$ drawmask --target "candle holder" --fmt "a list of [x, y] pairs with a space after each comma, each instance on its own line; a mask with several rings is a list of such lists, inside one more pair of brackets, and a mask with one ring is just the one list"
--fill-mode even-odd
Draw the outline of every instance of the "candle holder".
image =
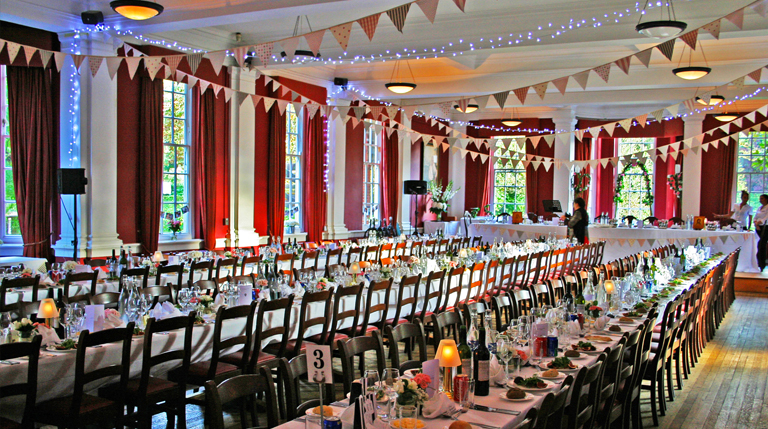
[[439, 365], [443, 370], [443, 377], [441, 390], [449, 399], [453, 399], [453, 394], [452, 390], [453, 386], [453, 372], [454, 368], [461, 366], [461, 360], [459, 356], [455, 340], [445, 339], [440, 342], [436, 352], [436, 356], [439, 361]]

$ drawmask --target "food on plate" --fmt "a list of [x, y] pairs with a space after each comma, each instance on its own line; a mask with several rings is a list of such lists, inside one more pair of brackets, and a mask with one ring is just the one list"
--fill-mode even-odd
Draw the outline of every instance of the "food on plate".
[[580, 341], [576, 344], [572, 344], [572, 348], [575, 350], [580, 351], [596, 351], [596, 347], [591, 344], [590, 342]]
[[526, 397], [526, 393], [523, 390], [516, 387], [512, 387], [507, 391], [506, 396], [509, 399], [523, 399]]
[[318, 406], [312, 409], [314, 414], [319, 415], [321, 414], [321, 410], [324, 416], [334, 416], [334, 410], [329, 406]]
[[640, 302], [634, 305], [634, 307], [636, 312], [640, 314], [644, 314], [647, 313], [647, 310], [649, 306], [650, 305], [644, 302]]
[[607, 342], [613, 341], [610, 337], [593, 335], [588, 335], [583, 338], [589, 340]]
[[134, 327], [133, 335], [136, 336], [143, 336], [145, 332], [141, 328], [137, 327]]
[[[399, 419], [391, 421], [390, 424], [391, 427], [397, 429], [419, 429], [424, 428], [425, 424], [420, 420], [416, 420], [409, 418], [407, 419]], [[468, 426], [459, 426], [460, 429], [468, 429], [472, 426], [466, 427]], [[416, 422], [415, 427], [414, 426], [414, 421]], [[458, 420], [454, 423], [460, 422]], [[461, 423], [466, 423], [465, 421]]]
[[545, 371], [542, 374], [543, 377], [554, 378], [558, 377], [560, 373], [559, 372], [558, 370], [553, 368]]
[[542, 389], [548, 387], [547, 383], [538, 377], [534, 376], [524, 379], [521, 377], [516, 377], [514, 382], [518, 385], [529, 388], [537, 388]]
[[608, 330], [612, 332], [622, 332], [622, 328], [617, 325], [611, 325]]
[[58, 344], [55, 344], [54, 346], [56, 350], [71, 350], [77, 348], [77, 342], [71, 339], [67, 339]]
[[574, 350], [567, 350], [566, 352], [565, 350], [564, 356], [571, 358], [579, 358], [581, 355], [578, 351]]
[[[472, 429], [472, 428], [471, 424], [461, 420], [457, 420], [453, 422], [447, 427], [450, 429]], [[525, 396], [524, 392], [523, 394], [523, 398]]]
[[624, 312], [624, 316], [629, 318], [634, 317], [640, 317], [640, 315], [638, 312], [634, 311]]
[[568, 357], [557, 357], [552, 361], [548, 362], [546, 366], [551, 369], [573, 369], [577, 368], [577, 365], [573, 364]]
[[629, 317], [621, 317], [620, 319], [619, 317], [619, 322], [631, 323], [635, 322], [635, 320]]

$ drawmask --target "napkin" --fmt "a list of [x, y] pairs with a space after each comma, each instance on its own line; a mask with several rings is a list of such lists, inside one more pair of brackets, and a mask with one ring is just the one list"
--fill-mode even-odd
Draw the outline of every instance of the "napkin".
[[50, 344], [54, 344], [60, 342], [60, 338], [54, 330], [43, 324], [38, 324], [37, 329], [38, 333], [42, 336], [42, 345], [45, 346]]
[[214, 300], [213, 304], [211, 304], [211, 308], [214, 312], [218, 311], [218, 308], [225, 304], [225, 300], [224, 295], [223, 293], [219, 293]]
[[349, 406], [345, 408], [340, 417], [340, 419], [345, 425], [350, 427], [354, 425], [355, 413], [355, 408], [354, 403]]
[[158, 303], [153, 309], [151, 315], [157, 320], [161, 320], [167, 318], [183, 316], [181, 312], [171, 304], [168, 301], [163, 303]]
[[110, 329], [117, 328], [125, 326], [125, 322], [121, 319], [119, 312], [115, 311], [105, 311], [105, 316], [104, 329]]
[[566, 331], [569, 335], [574, 336], [579, 335], [581, 329], [580, 325], [578, 321], [571, 321], [567, 323], [566, 327]]
[[422, 409], [422, 413], [423, 417], [430, 419], [438, 418], [444, 414], [455, 410], [455, 403], [443, 393], [439, 393], [434, 396], [423, 404]]
[[504, 384], [506, 377], [505, 371], [503, 366], [499, 363], [496, 355], [494, 354], [491, 359], [490, 364], [489, 372], [490, 376], [490, 380], [492, 384], [500, 385]]
[[304, 295], [306, 290], [302, 286], [300, 283], [296, 282], [296, 285], [292, 291], [293, 295], [294, 293], [295, 298], [300, 298]]
[[596, 330], [603, 330], [607, 325], [609, 321], [609, 319], [607, 316], [603, 316], [598, 318], [595, 320], [594, 326]]

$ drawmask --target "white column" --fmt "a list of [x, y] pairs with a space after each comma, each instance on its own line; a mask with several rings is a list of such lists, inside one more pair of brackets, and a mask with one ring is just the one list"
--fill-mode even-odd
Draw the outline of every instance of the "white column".
[[[411, 171], [411, 142], [399, 142], [400, 173], [401, 178], [400, 193], [403, 188], [402, 181], [412, 180]], [[412, 227], [411, 220], [413, 216], [414, 209], [412, 207], [414, 196], [403, 194], [401, 208], [401, 226], [403, 233], [410, 233]], [[406, 128], [410, 128], [411, 124], [411, 118], [406, 118], [405, 113], [401, 111], [402, 123]]]
[[[701, 170], [702, 152], [696, 153], [690, 150], [683, 162], [683, 184], [682, 215], [700, 215], [701, 188]], [[704, 114], [693, 114], [684, 118], [684, 138], [689, 138], [702, 133], [703, 127]]]
[[[460, 152], [452, 150], [454, 149], [449, 147], [449, 180], [452, 180], [454, 184], [454, 189], [460, 189], [450, 202], [449, 215], [460, 218], [464, 215], [465, 209], [466, 181], [466, 159], [462, 158]], [[466, 126], [456, 126], [455, 129], [466, 135]], [[493, 156], [488, 158], [487, 162], [493, 162]], [[487, 164], [482, 164], [486, 166]]]
[[[81, 65], [80, 74], [76, 74], [71, 62], [67, 61], [62, 71], [61, 88], [61, 168], [84, 168], [88, 182], [85, 195], [79, 196], [78, 225], [79, 257], [96, 257], [110, 254], [111, 250], [123, 244], [117, 233], [117, 134], [118, 130], [117, 113], [117, 81], [110, 79], [105, 63], [92, 78], [87, 62]], [[89, 40], [87, 35], [80, 34], [77, 38], [71, 35], [60, 36], [62, 51], [74, 53], [109, 56], [116, 55], [113, 46], [98, 40]], [[72, 196], [63, 196], [62, 219], [62, 239], [54, 245], [58, 256], [69, 256], [73, 251], [72, 243], [73, 233], [67, 214], [72, 215]]]
[[[553, 166], [554, 170], [553, 181], [553, 200], [559, 200], [565, 212], [571, 212], [573, 203], [573, 193], [571, 184], [572, 168], [563, 166], [560, 168]], [[569, 108], [567, 109], [558, 110], [552, 117], [556, 130], [565, 130], [569, 132], [575, 129], [577, 121], [574, 110]], [[567, 141], [555, 141], [554, 159], [566, 159], [573, 162], [575, 155], [575, 137], [572, 132], [566, 135]]]
[[[326, 231], [323, 235], [325, 239], [345, 239], [349, 237], [349, 232], [344, 222], [346, 149], [346, 124], [338, 117], [334, 119], [328, 118], [328, 173], [327, 196], [327, 222]], [[337, 105], [341, 100], [335, 99], [330, 102]]]

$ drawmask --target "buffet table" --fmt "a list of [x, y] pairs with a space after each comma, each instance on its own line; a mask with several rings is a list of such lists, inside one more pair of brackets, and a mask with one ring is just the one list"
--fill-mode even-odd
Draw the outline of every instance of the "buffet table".
[[[590, 225], [588, 232], [590, 241], [607, 241], [603, 262], [613, 261], [639, 252], [668, 244], [683, 246], [692, 245], [698, 237], [703, 239], [704, 244], [712, 247], [713, 253], [720, 252], [729, 253], [740, 247], [742, 249], [737, 268], [738, 272], [759, 272], [757, 265], [757, 235], [751, 231], [738, 232], [734, 231], [719, 231], [647, 228], [643, 229], [631, 228], [613, 228]], [[509, 224], [487, 223], [470, 225], [470, 234], [483, 237], [484, 241], [492, 241], [496, 239], [511, 241], [530, 239], [553, 232], [560, 238], [567, 236], [567, 227], [537, 224]]]

